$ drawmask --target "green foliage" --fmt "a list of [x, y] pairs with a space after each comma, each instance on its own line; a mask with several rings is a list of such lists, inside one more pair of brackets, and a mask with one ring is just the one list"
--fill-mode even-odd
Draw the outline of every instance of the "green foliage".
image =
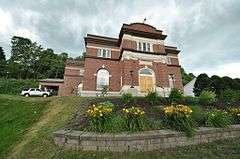
[[0, 79], [0, 94], [18, 95], [21, 93], [22, 89], [27, 88], [34, 88], [38, 87], [38, 81], [34, 80], [24, 80], [8, 79]]
[[101, 106], [113, 109], [115, 108], [115, 105], [109, 101], [104, 101], [106, 102], [102, 102], [97, 105], [101, 105]]
[[213, 103], [216, 99], [216, 94], [215, 93], [211, 91], [203, 90], [200, 95], [199, 98], [199, 100], [200, 104], [204, 105], [208, 105]]
[[110, 119], [106, 122], [105, 128], [105, 132], [114, 133], [122, 132], [126, 130], [125, 127], [125, 119], [120, 115], [119, 115], [116, 114], [112, 115]]
[[195, 83], [194, 86], [194, 92], [196, 96], [199, 96], [202, 91], [205, 90], [209, 90], [215, 92], [218, 98], [221, 94], [221, 92], [222, 92], [229, 89], [235, 91], [240, 90], [240, 79], [233, 79], [229, 77], [225, 77], [227, 76], [221, 78], [221, 77], [214, 75], [210, 78], [205, 74], [200, 74], [197, 78]]
[[183, 85], [185, 85], [190, 82], [194, 77], [195, 79], [195, 76], [191, 73], [188, 74], [188, 72], [187, 74], [183, 68], [181, 68], [181, 72]]
[[36, 79], [41, 78], [63, 78], [64, 69], [65, 65], [65, 61], [67, 60], [68, 56], [66, 53], [57, 54], [56, 55], [52, 49], [46, 49], [44, 50], [41, 45], [39, 45], [35, 42], [33, 42], [29, 39], [21, 37], [13, 36], [11, 40], [11, 45], [12, 43], [11, 50], [11, 56], [9, 60], [8, 59], [7, 70], [9, 72], [8, 76], [9, 78], [22, 79], [27, 79], [32, 78]]
[[169, 96], [169, 100], [173, 103], [181, 103], [183, 100], [183, 96], [181, 92], [177, 89], [174, 88], [174, 90], [173, 88]]
[[235, 124], [240, 124], [240, 107], [232, 107], [228, 109], [228, 111], [232, 118], [232, 122]]
[[158, 94], [155, 92], [149, 92], [145, 97], [146, 101], [152, 106], [156, 105], [158, 102]]
[[140, 131], [144, 130], [146, 123], [145, 112], [138, 107], [133, 107], [129, 108], [124, 108], [122, 111], [123, 115], [125, 118], [125, 127], [127, 131]]
[[230, 89], [228, 89], [223, 91], [222, 91], [219, 97], [220, 100], [229, 105], [237, 101], [238, 99], [238, 92]]
[[121, 96], [121, 100], [124, 104], [125, 105], [130, 105], [134, 103], [134, 98], [131, 93], [123, 93]]
[[212, 110], [208, 112], [207, 113], [207, 124], [208, 126], [217, 127], [227, 127], [230, 123], [231, 125], [231, 119], [227, 112], [222, 110], [212, 109], [214, 110]]
[[0, 78], [2, 78], [6, 76], [7, 75], [6, 66], [6, 57], [4, 52], [1, 46], [0, 48]]
[[102, 105], [96, 105], [98, 106], [93, 105], [87, 110], [87, 114], [89, 119], [90, 124], [89, 129], [93, 131], [100, 132], [105, 132], [107, 130], [107, 126], [106, 126], [110, 119], [111, 119], [112, 115], [112, 108], [107, 107]]
[[103, 85], [101, 90], [101, 94], [102, 96], [106, 96], [108, 91], [108, 86], [107, 85]]
[[207, 117], [207, 113], [206, 115], [205, 111], [203, 111], [201, 107], [197, 106], [191, 106], [192, 112], [193, 110], [192, 114], [192, 118], [199, 127], [201, 126], [205, 126], [206, 125]]
[[200, 74], [197, 78], [195, 84], [194, 83], [194, 88], [193, 93], [194, 91], [195, 96], [199, 96], [203, 90], [208, 88], [210, 83], [210, 80], [207, 74]]
[[37, 99], [28, 99], [15, 96], [6, 96], [1, 95], [0, 98], [0, 123], [1, 127], [0, 136], [1, 141], [0, 144], [0, 158], [7, 158], [5, 155], [19, 142], [20, 142], [22, 138], [32, 125], [39, 120], [42, 115], [44, 110], [45, 110], [46, 106], [49, 101], [41, 99], [35, 100]]
[[190, 105], [197, 105], [199, 102], [199, 98], [198, 97], [188, 96], [184, 96], [183, 99], [185, 104]]
[[179, 131], [182, 131], [186, 133], [186, 135], [190, 137], [194, 135], [195, 131], [195, 123], [192, 117], [192, 111], [190, 107], [182, 105], [177, 105], [176, 107], [174, 106], [169, 106], [164, 108], [164, 125], [169, 128]]

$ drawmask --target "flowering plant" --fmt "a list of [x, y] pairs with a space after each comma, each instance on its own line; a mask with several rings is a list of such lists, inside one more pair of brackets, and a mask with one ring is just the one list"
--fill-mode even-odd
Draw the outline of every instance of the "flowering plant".
[[227, 127], [230, 123], [230, 117], [228, 113], [227, 112], [227, 111], [215, 109], [212, 110], [207, 113], [207, 125], [215, 127]]
[[109, 119], [112, 113], [112, 108], [110, 107], [106, 107], [102, 105], [96, 106], [97, 105], [92, 105], [87, 111], [87, 116], [89, 117], [91, 126], [93, 130], [99, 131], [100, 132], [104, 131], [107, 120]]
[[143, 130], [144, 126], [144, 121], [145, 113], [141, 108], [137, 107], [133, 107], [129, 108], [126, 108], [122, 109], [122, 112], [125, 118], [126, 124], [126, 126], [127, 130], [132, 131], [134, 131]]
[[170, 105], [172, 106], [168, 106], [164, 108], [163, 109], [163, 113], [164, 111], [165, 118], [164, 118], [166, 126], [174, 129], [180, 131], [185, 131], [189, 136], [193, 135], [194, 131], [194, 127], [195, 125], [192, 118], [192, 110], [189, 106], [183, 105], [175, 105], [177, 106]]
[[237, 124], [240, 123], [240, 106], [239, 108], [235, 107], [233, 107], [228, 110], [228, 111], [232, 118], [233, 118], [233, 122]]

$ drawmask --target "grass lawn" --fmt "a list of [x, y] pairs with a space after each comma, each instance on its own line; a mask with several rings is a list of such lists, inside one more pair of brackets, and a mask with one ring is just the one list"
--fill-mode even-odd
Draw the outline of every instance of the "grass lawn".
[[34, 123], [38, 121], [42, 115], [44, 109], [49, 100], [35, 99], [32, 98], [26, 99], [16, 96], [12, 96], [0, 95], [0, 149], [0, 158], [1, 158], [5, 157], [7, 152], [12, 148], [13, 148], [16, 143], [21, 141], [22, 137]]
[[112, 159], [116, 158], [121, 159], [129, 158], [136, 159], [140, 159], [147, 158], [145, 159], [178, 158], [221, 158], [240, 158], [240, 139], [238, 139], [223, 141], [213, 143], [199, 146], [195, 146], [163, 152], [133, 153], [101, 153], [64, 150], [56, 146], [55, 145], [52, 139], [52, 132], [64, 127], [64, 126], [72, 117], [75, 111], [78, 110], [85, 112], [85, 107], [82, 107], [82, 103], [88, 101], [84, 98], [76, 97], [53, 97], [45, 99], [41, 98], [28, 98], [9, 96], [0, 96], [0, 122], [1, 126], [0, 133], [0, 158], [5, 158], [6, 152], [9, 158], [38, 158], [42, 159], [55, 158], [69, 158], [75, 159], [79, 158], [90, 159]]

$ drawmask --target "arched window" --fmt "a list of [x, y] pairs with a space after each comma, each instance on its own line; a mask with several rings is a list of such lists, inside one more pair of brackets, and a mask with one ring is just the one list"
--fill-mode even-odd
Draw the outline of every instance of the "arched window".
[[109, 86], [109, 72], [105, 69], [100, 69], [97, 73], [97, 79], [96, 83], [97, 81], [96, 85], [97, 85], [96, 89], [99, 90], [103, 89], [104, 86]]
[[143, 68], [145, 69], [141, 69], [139, 73], [141, 74], [139, 75], [153, 75], [152, 70], [151, 70], [147, 68]]

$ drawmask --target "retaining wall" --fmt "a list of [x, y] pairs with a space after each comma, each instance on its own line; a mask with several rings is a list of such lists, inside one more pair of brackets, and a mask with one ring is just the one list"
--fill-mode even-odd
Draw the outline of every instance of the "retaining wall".
[[182, 147], [184, 146], [202, 144], [224, 139], [232, 138], [236, 137], [240, 137], [240, 125], [233, 125], [228, 128], [218, 128], [200, 127], [196, 132], [195, 136], [190, 138], [186, 137], [185, 133], [168, 130], [163, 130], [147, 131], [135, 133], [108, 134], [106, 133], [103, 134], [99, 133], [85, 132], [81, 131], [69, 130], [61, 130], [54, 133], [54, 140], [57, 145], [77, 150], [90, 151], [111, 151], [115, 152], [134, 151], [145, 151], [162, 150], [170, 148]]

